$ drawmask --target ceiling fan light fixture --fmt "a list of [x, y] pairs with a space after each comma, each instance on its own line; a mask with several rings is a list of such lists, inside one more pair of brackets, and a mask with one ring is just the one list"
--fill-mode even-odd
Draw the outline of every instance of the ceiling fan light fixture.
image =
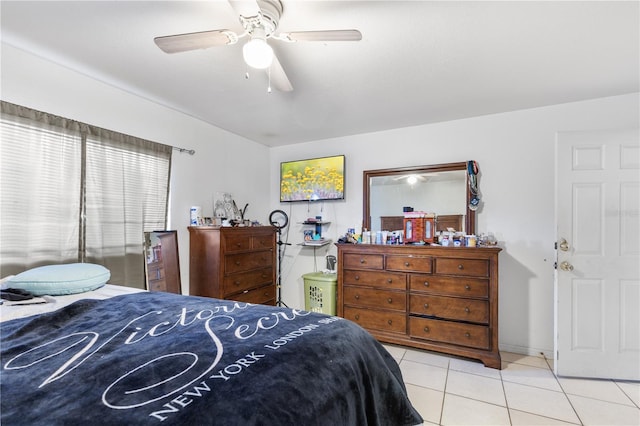
[[273, 49], [267, 43], [264, 31], [259, 31], [257, 27], [251, 36], [251, 38], [243, 47], [243, 57], [247, 65], [253, 68], [260, 69], [265, 69], [271, 66], [274, 56]]

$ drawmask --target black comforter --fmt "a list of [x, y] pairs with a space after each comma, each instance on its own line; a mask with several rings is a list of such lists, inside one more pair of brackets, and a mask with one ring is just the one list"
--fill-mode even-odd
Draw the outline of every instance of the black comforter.
[[341, 318], [298, 310], [155, 292], [124, 295], [105, 300], [83, 300], [52, 313], [6, 322], [1, 325], [1, 363], [0, 392], [2, 425], [104, 424], [109, 425], [166, 424], [211, 425], [410, 425], [422, 423], [422, 419], [409, 402], [398, 365], [384, 348], [359, 326]]

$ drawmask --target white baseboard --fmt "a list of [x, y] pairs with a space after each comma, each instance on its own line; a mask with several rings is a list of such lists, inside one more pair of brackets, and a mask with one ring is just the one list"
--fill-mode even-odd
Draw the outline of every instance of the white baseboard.
[[539, 356], [544, 355], [544, 357], [548, 359], [553, 360], [553, 349], [545, 349], [533, 348], [521, 346], [504, 344], [499, 344], [499, 350], [501, 351], [508, 352], [525, 355], [534, 356]]

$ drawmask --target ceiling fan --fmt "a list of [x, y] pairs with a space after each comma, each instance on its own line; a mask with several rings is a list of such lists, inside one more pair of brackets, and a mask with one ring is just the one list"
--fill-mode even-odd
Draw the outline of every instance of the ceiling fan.
[[270, 81], [276, 89], [287, 92], [294, 90], [284, 70], [267, 41], [269, 39], [287, 42], [308, 41], [358, 41], [362, 39], [360, 31], [353, 29], [286, 32], [275, 33], [284, 8], [280, 0], [228, 0], [238, 15], [244, 30], [241, 34], [225, 29], [189, 33], [157, 37], [153, 40], [159, 48], [167, 53], [175, 53], [212, 47], [235, 44], [244, 37], [250, 37], [243, 47], [243, 56], [247, 65], [259, 69], [265, 69], [269, 74]]

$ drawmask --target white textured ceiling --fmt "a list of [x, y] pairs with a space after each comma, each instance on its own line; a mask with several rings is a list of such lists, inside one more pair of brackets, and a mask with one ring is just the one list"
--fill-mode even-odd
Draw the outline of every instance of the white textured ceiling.
[[361, 42], [287, 43], [270, 41], [293, 86], [294, 92], [267, 92], [266, 73], [250, 71], [250, 79], [245, 79], [246, 68], [242, 59], [242, 44], [174, 54], [163, 53], [152, 41], [157, 36], [217, 29], [242, 30], [236, 15], [227, 1], [2, 1], [0, 5], [2, 42], [33, 53], [265, 145], [274, 146], [384, 130], [640, 91], [639, 1], [585, 1], [494, 1], [285, 1], [279, 31], [359, 28], [363, 35]]

